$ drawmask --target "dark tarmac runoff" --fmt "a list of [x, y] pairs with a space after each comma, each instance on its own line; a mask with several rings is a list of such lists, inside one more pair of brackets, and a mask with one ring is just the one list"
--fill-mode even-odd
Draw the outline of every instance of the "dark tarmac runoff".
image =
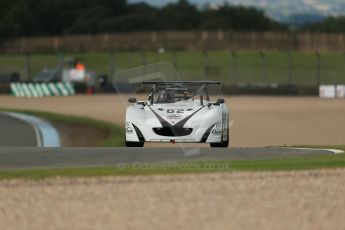
[[0, 147], [4, 147], [4, 146], [8, 147], [11, 146], [34, 147], [38, 145], [37, 133], [34, 128], [35, 127], [30, 124], [20, 120], [7, 115], [3, 114], [0, 113]]
[[109, 166], [121, 164], [150, 163], [170, 163], [192, 161], [225, 160], [266, 159], [295, 156], [312, 156], [334, 154], [333, 152], [324, 150], [317, 150], [278, 148], [221, 148], [217, 149], [205, 148], [198, 149], [194, 148], [103, 148], [44, 148], [22, 147], [0, 147], [0, 170], [5, 169], [38, 168], [80, 167], [97, 166]]

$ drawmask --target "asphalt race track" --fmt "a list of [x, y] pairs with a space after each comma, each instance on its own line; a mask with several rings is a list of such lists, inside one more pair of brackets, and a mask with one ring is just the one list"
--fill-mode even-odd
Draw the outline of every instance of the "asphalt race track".
[[177, 143], [175, 148], [37, 148], [37, 135], [34, 126], [13, 117], [2, 114], [0, 114], [0, 125], [1, 129], [0, 148], [0, 169], [38, 168], [61, 167], [98, 166], [107, 166], [123, 164], [144, 163], [174, 162], [193, 161], [218, 160], [257, 159], [265, 159], [290, 156], [304, 156], [334, 154], [333, 152], [324, 150], [293, 149], [287, 148], [195, 148], [185, 148]]
[[105, 148], [41, 148], [3, 147], [0, 150], [0, 169], [38, 168], [65, 167], [94, 166], [107, 166], [123, 164], [144, 163], [174, 162], [193, 161], [216, 160], [256, 159], [267, 159], [279, 157], [294, 156], [303, 156], [335, 154], [329, 151], [321, 150], [291, 149], [285, 148], [222, 148], [218, 149], [204, 148], [199, 149], [187, 148]]
[[0, 113], [0, 146], [23, 146], [34, 147], [38, 145], [36, 132], [33, 126], [28, 123], [22, 121], [12, 117]]

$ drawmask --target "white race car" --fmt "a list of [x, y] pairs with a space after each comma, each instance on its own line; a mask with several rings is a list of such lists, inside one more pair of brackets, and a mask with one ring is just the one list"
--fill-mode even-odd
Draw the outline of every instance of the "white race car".
[[127, 108], [125, 125], [126, 135], [126, 147], [143, 147], [145, 142], [169, 142], [174, 143], [178, 142], [191, 143], [209, 143], [211, 147], [228, 147], [229, 143], [229, 112], [223, 98], [215, 101], [210, 100], [209, 86], [221, 86], [221, 82], [211, 81], [191, 81], [167, 82], [151, 81], [149, 82], [143, 82], [143, 85], [152, 85], [151, 92], [147, 101], [137, 101], [136, 98], [129, 98], [129, 103], [135, 103]]

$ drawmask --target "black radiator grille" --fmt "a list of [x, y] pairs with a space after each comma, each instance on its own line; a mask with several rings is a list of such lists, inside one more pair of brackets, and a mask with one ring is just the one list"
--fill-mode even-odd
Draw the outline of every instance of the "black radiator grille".
[[193, 131], [193, 129], [192, 128], [174, 127], [164, 127], [160, 128], [153, 128], [153, 130], [157, 135], [164, 136], [169, 136], [173, 137], [182, 136], [186, 136], [190, 135]]

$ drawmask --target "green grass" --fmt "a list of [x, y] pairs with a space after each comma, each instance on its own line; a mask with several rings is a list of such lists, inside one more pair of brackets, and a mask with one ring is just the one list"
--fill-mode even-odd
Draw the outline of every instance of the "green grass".
[[45, 119], [66, 124], [88, 126], [99, 130], [105, 133], [108, 133], [107, 138], [99, 142], [98, 145], [100, 147], [119, 147], [124, 146], [124, 132], [123, 128], [117, 126], [117, 125], [106, 122], [93, 119], [84, 117], [77, 116], [65, 115], [54, 113], [37, 111], [25, 110], [1, 109], [0, 111], [7, 111], [18, 112], [39, 117]]
[[18, 178], [36, 180], [59, 176], [60, 177], [86, 177], [109, 176], [124, 176], [147, 175], [157, 175], [195, 173], [227, 172], [242, 171], [280, 171], [303, 170], [324, 169], [345, 168], [345, 154], [340, 154], [336, 155], [319, 156], [315, 157], [311, 156], [307, 157], [288, 157], [271, 159], [253, 160], [214, 161], [196, 162], [186, 162], [174, 164], [170, 163], [115, 165], [112, 167], [95, 167], [73, 168], [62, 168], [40, 169], [29, 169], [0, 171], [0, 180]]
[[[241, 51], [237, 52], [237, 68], [234, 68], [233, 59], [228, 51], [209, 51], [209, 79], [221, 80], [228, 85], [240, 82], [265, 82], [288, 83], [289, 75], [289, 57], [287, 52], [277, 51], [269, 51], [265, 52], [266, 61], [263, 62], [258, 51]], [[293, 60], [292, 77], [293, 83], [300, 85], [316, 85], [316, 57], [314, 52], [293, 52]], [[178, 51], [176, 54], [177, 69], [183, 79], [194, 80], [205, 78], [204, 61], [202, 52], [190, 51]], [[341, 53], [330, 52], [326, 53], [321, 53], [321, 82], [325, 84], [337, 82], [345, 84], [345, 56]], [[142, 65], [145, 63], [167, 62], [174, 63], [172, 52], [167, 52], [163, 54], [159, 54], [155, 52], [146, 52], [146, 62], [144, 62], [142, 52], [118, 52], [115, 56], [117, 71]], [[109, 74], [110, 64], [110, 55], [107, 53], [67, 53], [64, 58], [73, 57], [81, 58], [88, 68], [95, 71], [97, 75], [104, 74]], [[27, 60], [25, 56], [13, 55], [0, 55], [0, 68], [3, 71], [15, 71], [19, 72], [24, 80], [26, 75], [26, 64]], [[30, 79], [34, 76], [44, 67], [52, 68], [58, 65], [59, 57], [57, 54], [39, 54], [31, 56]]]

